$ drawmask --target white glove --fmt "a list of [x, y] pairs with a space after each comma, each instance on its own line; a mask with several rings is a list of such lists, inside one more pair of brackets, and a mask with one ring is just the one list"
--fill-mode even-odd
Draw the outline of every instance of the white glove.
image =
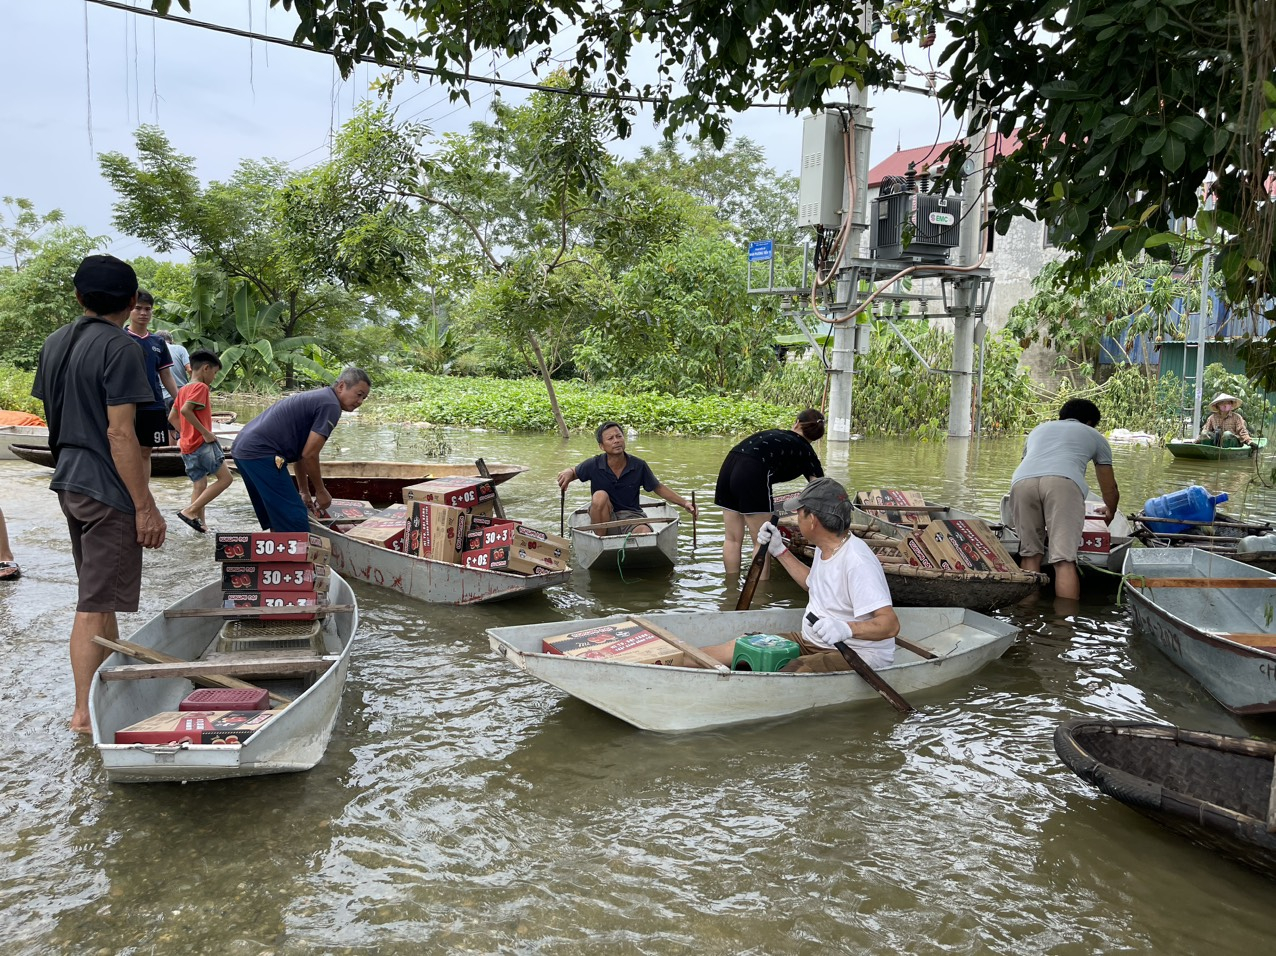
[[828, 617], [821, 617], [812, 626], [813, 630], [827, 646], [832, 646], [838, 642], [851, 638], [851, 624]]
[[762, 525], [757, 534], [757, 542], [760, 547], [765, 547], [770, 555], [778, 559], [781, 555], [787, 551], [787, 546], [775, 525], [768, 521]]

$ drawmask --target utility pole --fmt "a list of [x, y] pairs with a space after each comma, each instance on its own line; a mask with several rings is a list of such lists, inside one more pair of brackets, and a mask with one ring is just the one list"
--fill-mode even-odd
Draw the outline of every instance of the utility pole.
[[[950, 385], [949, 437], [970, 437], [976, 322], [976, 301], [981, 292], [981, 280], [974, 276], [960, 275], [954, 282], [953, 317], [954, 332], [953, 353], [953, 367]], [[986, 127], [972, 140], [963, 185], [963, 209], [966, 221], [962, 230], [959, 248], [959, 266], [972, 266], [977, 262], [983, 243], [983, 195], [987, 162], [988, 132]]]
[[[861, 331], [856, 321], [834, 325], [831, 359], [827, 437], [829, 441], [846, 442], [851, 438], [854, 363], [859, 334], [867, 335], [867, 326]], [[848, 241], [842, 259], [852, 259], [861, 257], [864, 234], [868, 228], [867, 205], [869, 162], [872, 128], [867, 109], [868, 91], [856, 88], [852, 94], [847, 122], [852, 123], [855, 178], [853, 185], [853, 200], [843, 214], [852, 217]], [[836, 310], [844, 315], [847, 310], [846, 304], [855, 301], [854, 277], [840, 266], [836, 289]]]
[[[1204, 397], [1203, 384], [1208, 326], [1208, 316], [1209, 282], [1212, 265], [1212, 248], [1207, 242], [1202, 263], [1202, 275], [1198, 324], [1196, 369], [1194, 387], [1194, 399], [1192, 411], [1192, 431], [1190, 437], [1199, 436], [1201, 429], [1201, 411]], [[1213, 191], [1213, 182], [1207, 184], [1204, 208], [1207, 212], [1214, 208]]]

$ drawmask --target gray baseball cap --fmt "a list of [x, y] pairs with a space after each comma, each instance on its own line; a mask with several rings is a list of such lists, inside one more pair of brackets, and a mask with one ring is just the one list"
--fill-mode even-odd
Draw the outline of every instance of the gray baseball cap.
[[849, 525], [852, 515], [852, 503], [846, 490], [839, 482], [827, 477], [822, 477], [809, 482], [797, 497], [797, 506], [817, 515], [838, 520], [845, 525]]

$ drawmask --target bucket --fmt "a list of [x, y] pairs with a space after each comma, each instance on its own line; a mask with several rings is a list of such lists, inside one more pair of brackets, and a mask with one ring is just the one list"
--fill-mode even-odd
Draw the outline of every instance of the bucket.
[[1155, 533], [1177, 534], [1189, 531], [1194, 526], [1180, 523], [1184, 521], [1208, 523], [1214, 521], [1216, 505], [1229, 499], [1227, 493], [1212, 495], [1203, 486], [1194, 486], [1145, 501], [1144, 514], [1150, 518], [1169, 518], [1178, 520], [1169, 522], [1147, 522], [1149, 528]]

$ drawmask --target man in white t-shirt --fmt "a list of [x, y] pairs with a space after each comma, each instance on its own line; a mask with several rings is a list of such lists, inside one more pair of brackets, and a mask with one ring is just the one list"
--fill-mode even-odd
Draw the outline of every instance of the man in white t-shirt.
[[[815, 546], [815, 555], [810, 569], [788, 550], [776, 528], [769, 521], [761, 527], [757, 539], [801, 587], [810, 593], [799, 641], [803, 655], [785, 667], [785, 671], [807, 672], [851, 669], [834, 644], [846, 642], [873, 670], [888, 666], [894, 662], [895, 639], [900, 629], [881, 564], [864, 542], [849, 533], [852, 514], [851, 500], [843, 486], [831, 478], [820, 478], [808, 483], [797, 499], [798, 528], [803, 537]], [[735, 641], [704, 648], [710, 655], [730, 666]]]
[[1040, 571], [1043, 558], [1055, 569], [1055, 596], [1075, 600], [1080, 597], [1080, 581], [1076, 562], [1084, 531], [1087, 465], [1093, 461], [1109, 524], [1118, 511], [1119, 491], [1114, 475], [1111, 449], [1106, 439], [1095, 429], [1101, 418], [1098, 407], [1087, 399], [1071, 399], [1062, 406], [1058, 420], [1041, 423], [1027, 436], [1023, 459], [1011, 478], [1010, 503], [1020, 543], [1020, 564], [1025, 570]]

